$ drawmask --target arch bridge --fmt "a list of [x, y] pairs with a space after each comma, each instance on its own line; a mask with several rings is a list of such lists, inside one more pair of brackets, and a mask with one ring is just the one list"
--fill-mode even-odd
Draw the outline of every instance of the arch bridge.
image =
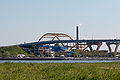
[[[115, 48], [113, 52], [117, 52], [118, 48], [120, 44], [120, 39], [104, 39], [90, 40], [86, 39], [88, 40], [73, 40], [72, 37], [69, 36], [69, 35], [61, 33], [46, 33], [48, 34], [44, 34], [38, 41], [39, 42], [35, 42], [23, 44], [18, 45], [21, 47], [28, 47], [34, 45], [47, 45], [56, 44], [56, 43], [60, 44], [65, 47], [70, 49], [74, 48], [79, 47], [79, 49], [86, 50], [88, 48], [91, 50], [89, 51], [93, 51], [93, 47], [91, 46], [96, 45], [97, 47], [95, 50], [99, 51], [101, 47], [103, 44], [104, 42], [107, 46], [110, 54], [111, 52], [112, 54], [112, 50], [111, 45], [115, 45]], [[51, 40], [45, 41], [40, 41], [44, 38], [51, 38]], [[66, 37], [70, 40], [61, 40], [60, 37]], [[57, 40], [55, 40], [56, 37]]]

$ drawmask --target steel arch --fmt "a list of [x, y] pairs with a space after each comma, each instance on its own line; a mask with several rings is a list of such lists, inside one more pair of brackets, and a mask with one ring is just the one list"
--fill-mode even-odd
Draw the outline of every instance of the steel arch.
[[52, 38], [52, 42], [56, 37], [60, 42], [60, 38], [58, 37], [67, 37], [71, 40], [73, 40], [72, 37], [69, 36], [69, 35], [62, 33], [47, 33], [43, 35], [38, 41], [39, 42], [44, 38]]

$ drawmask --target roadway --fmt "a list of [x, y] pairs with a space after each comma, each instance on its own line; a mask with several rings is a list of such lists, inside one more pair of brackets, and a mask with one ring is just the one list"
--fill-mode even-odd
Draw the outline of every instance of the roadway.
[[109, 42], [114, 43], [115, 41], [115, 43], [119, 42], [120, 44], [120, 39], [102, 39], [98, 40], [59, 40], [49, 41], [45, 41], [35, 42], [23, 44], [17, 45], [20, 46], [24, 46], [37, 45], [49, 44], [62, 43], [78, 43], [76, 42], [83, 43], [90, 43], [103, 42], [107, 42], [105, 43]]

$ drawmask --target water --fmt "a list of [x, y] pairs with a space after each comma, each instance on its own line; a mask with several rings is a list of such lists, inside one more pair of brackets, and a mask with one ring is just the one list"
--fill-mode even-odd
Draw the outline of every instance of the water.
[[0, 63], [10, 62], [17, 63], [98, 63], [111, 62], [120, 62], [120, 60], [0, 60]]

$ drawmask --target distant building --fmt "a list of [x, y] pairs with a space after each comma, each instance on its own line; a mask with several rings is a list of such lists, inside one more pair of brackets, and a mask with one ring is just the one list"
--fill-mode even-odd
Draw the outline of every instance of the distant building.
[[38, 45], [34, 48], [30, 49], [35, 55], [39, 55], [41, 53], [49, 53], [53, 55], [52, 56], [54, 55], [52, 54], [59, 53], [65, 52], [66, 48], [64, 47], [57, 46], [43, 45]]

